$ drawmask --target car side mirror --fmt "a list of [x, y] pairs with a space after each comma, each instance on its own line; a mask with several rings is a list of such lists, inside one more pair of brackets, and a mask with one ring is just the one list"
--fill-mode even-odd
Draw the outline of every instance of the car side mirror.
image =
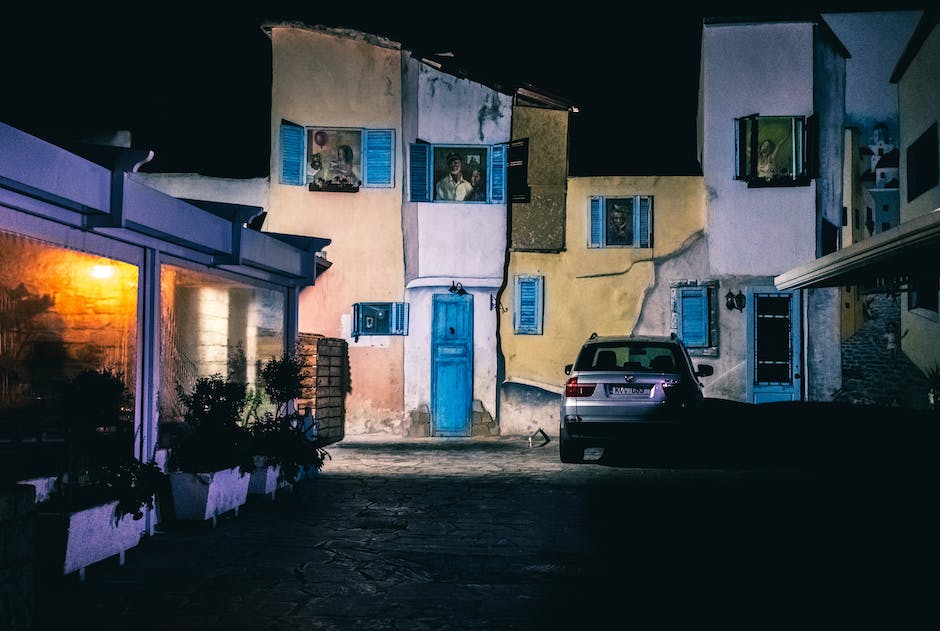
[[704, 377], [713, 375], [714, 370], [712, 365], [705, 364], [699, 364], [696, 368], [696, 377]]
[[573, 364], [569, 364], [565, 366], [564, 371], [566, 375], [570, 375], [570, 373], [573, 367]]

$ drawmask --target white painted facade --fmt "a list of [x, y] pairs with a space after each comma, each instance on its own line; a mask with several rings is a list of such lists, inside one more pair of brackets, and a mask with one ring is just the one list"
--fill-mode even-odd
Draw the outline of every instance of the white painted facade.
[[[746, 296], [773, 289], [773, 276], [818, 256], [824, 219], [841, 227], [845, 68], [845, 60], [840, 43], [825, 26], [811, 21], [769, 22], [763, 23], [706, 21], [702, 36], [699, 114], [699, 147], [707, 201], [707, 269], [720, 284], [720, 295], [742, 291]], [[736, 119], [752, 116], [818, 117], [818, 176], [801, 185], [752, 187], [736, 178]], [[804, 366], [793, 377], [796, 398], [827, 399], [841, 386], [838, 324], [839, 290], [822, 289], [795, 296], [802, 303], [802, 316], [792, 323], [803, 331], [800, 352]], [[705, 381], [708, 396], [755, 402], [753, 364], [754, 341], [752, 304], [748, 304], [743, 314], [721, 308], [720, 353], [712, 362], [719, 378]]]

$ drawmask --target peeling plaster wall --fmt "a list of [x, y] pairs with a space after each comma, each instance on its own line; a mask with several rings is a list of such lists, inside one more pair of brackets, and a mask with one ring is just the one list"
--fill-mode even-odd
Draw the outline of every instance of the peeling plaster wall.
[[565, 212], [569, 112], [517, 105], [513, 110], [513, 139], [529, 138], [528, 180], [531, 196], [530, 203], [512, 203], [511, 243], [514, 251], [533, 250], [561, 250], [565, 245]]
[[[271, 172], [270, 195], [265, 230], [330, 238], [326, 256], [333, 265], [300, 295], [299, 330], [348, 340], [352, 391], [347, 398], [347, 433], [354, 434], [397, 425], [403, 421], [403, 338], [399, 336], [354, 340], [349, 337], [352, 304], [363, 301], [400, 301], [404, 299], [404, 270], [402, 236], [402, 110], [401, 49], [394, 43], [352, 32], [315, 28], [275, 27], [271, 30], [272, 47]], [[394, 188], [362, 188], [356, 193], [310, 192], [306, 186], [280, 185], [280, 140], [278, 130], [282, 119], [304, 126], [395, 129]]]
[[[702, 35], [702, 104], [704, 136], [703, 171], [708, 192], [708, 236], [711, 267], [719, 274], [775, 275], [816, 257], [816, 232], [815, 181], [810, 186], [749, 189], [746, 183], [734, 179], [735, 134], [734, 119], [757, 113], [764, 115], [811, 115], [814, 111], [812, 83], [813, 55], [813, 29], [811, 24], [789, 24], [706, 25]], [[752, 51], [763, 50], [773, 41], [773, 56], [755, 55]]]
[[[412, 410], [431, 402], [431, 338], [432, 294], [446, 293], [452, 282], [460, 282], [473, 297], [473, 399], [479, 399], [487, 410], [496, 410], [496, 311], [490, 309], [490, 294], [495, 294], [502, 282], [506, 243], [506, 204], [412, 203], [405, 201], [403, 208], [408, 283], [405, 297], [410, 304], [410, 329], [405, 341], [405, 410]], [[418, 139], [433, 144], [464, 145], [493, 145], [510, 141], [511, 97], [480, 84], [444, 73], [415, 60], [409, 59], [403, 62], [408, 110], [404, 114], [407, 125], [406, 145]]]
[[[705, 223], [705, 199], [702, 178], [695, 176], [615, 176], [603, 177], [569, 178], [567, 186], [566, 249], [559, 253], [513, 252], [510, 260], [508, 286], [500, 302], [506, 310], [500, 313], [501, 340], [505, 364], [505, 380], [560, 394], [565, 382], [564, 366], [573, 361], [581, 345], [593, 331], [601, 335], [629, 333], [637, 329], [644, 314], [643, 325], [647, 333], [669, 335], [668, 278], [661, 278], [660, 263], [681, 260], [694, 278], [702, 278], [708, 270], [703, 247], [689, 246], [701, 241]], [[587, 247], [589, 226], [589, 200], [591, 195], [623, 196], [637, 194], [654, 195], [654, 249], [613, 248], [593, 249]], [[522, 274], [536, 274], [545, 276], [543, 335], [515, 335], [513, 331], [513, 277]], [[529, 433], [533, 418], [530, 412], [523, 410], [508, 383], [500, 390], [508, 398], [501, 400], [499, 419], [502, 433]]]

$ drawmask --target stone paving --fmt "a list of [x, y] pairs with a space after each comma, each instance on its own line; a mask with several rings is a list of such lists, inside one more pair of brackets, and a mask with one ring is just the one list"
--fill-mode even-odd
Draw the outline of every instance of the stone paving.
[[832, 399], [838, 402], [916, 409], [926, 409], [928, 405], [927, 393], [929, 388], [925, 375], [901, 350], [901, 342], [899, 338], [897, 355], [894, 359], [887, 354], [884, 336], [888, 322], [894, 323], [899, 337], [904, 333], [901, 329], [899, 300], [904, 299], [886, 294], [871, 294], [871, 315], [856, 334], [842, 343], [843, 387]]
[[855, 619], [875, 624], [885, 615], [893, 622], [882, 628], [905, 628], [904, 617], [918, 614], [929, 584], [913, 580], [915, 570], [935, 570], [936, 559], [922, 552], [920, 532], [932, 532], [935, 524], [901, 487], [883, 493], [866, 475], [864, 485], [821, 480], [804, 472], [706, 467], [697, 469], [560, 464], [556, 442], [530, 447], [526, 437], [430, 439], [354, 435], [327, 448], [331, 456], [318, 476], [274, 499], [253, 499], [236, 515], [223, 516], [214, 529], [209, 523], [171, 523], [130, 551], [122, 568], [111, 558], [87, 569], [84, 583], [73, 576], [42, 580], [37, 631], [57, 629], [204, 631], [343, 629], [402, 629], [706, 628], [846, 627]]

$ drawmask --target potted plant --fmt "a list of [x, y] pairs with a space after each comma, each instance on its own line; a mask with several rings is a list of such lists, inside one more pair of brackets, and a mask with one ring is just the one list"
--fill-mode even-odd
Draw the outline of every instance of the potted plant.
[[299, 414], [292, 404], [302, 393], [304, 363], [297, 351], [283, 353], [281, 358], [272, 358], [264, 364], [260, 377], [261, 386], [274, 407], [274, 412], [268, 411], [252, 417], [249, 426], [256, 456], [256, 469], [253, 475], [254, 493], [273, 495], [279, 485], [290, 485], [298, 480], [302, 471], [319, 470], [328, 454], [311, 435], [312, 418]]
[[68, 419], [65, 469], [56, 478], [51, 492], [37, 507], [37, 534], [43, 543], [41, 556], [48, 565], [66, 574], [78, 571], [82, 581], [87, 566], [117, 554], [123, 565], [125, 551], [137, 545], [143, 533], [144, 508], [153, 509], [156, 494], [164, 480], [164, 475], [154, 462], [143, 462], [132, 455], [132, 418], [130, 412], [130, 395], [121, 373], [105, 370], [84, 370], [66, 384], [65, 394], [72, 407]]
[[246, 403], [246, 384], [215, 374], [197, 379], [191, 392], [185, 392], [181, 386], [176, 387], [184, 411], [183, 418], [186, 431], [177, 436], [169, 451], [168, 465], [175, 518], [185, 520], [211, 520], [214, 527], [219, 515], [234, 510], [235, 514], [246, 501], [250, 474], [254, 467], [249, 433], [239, 422]]

